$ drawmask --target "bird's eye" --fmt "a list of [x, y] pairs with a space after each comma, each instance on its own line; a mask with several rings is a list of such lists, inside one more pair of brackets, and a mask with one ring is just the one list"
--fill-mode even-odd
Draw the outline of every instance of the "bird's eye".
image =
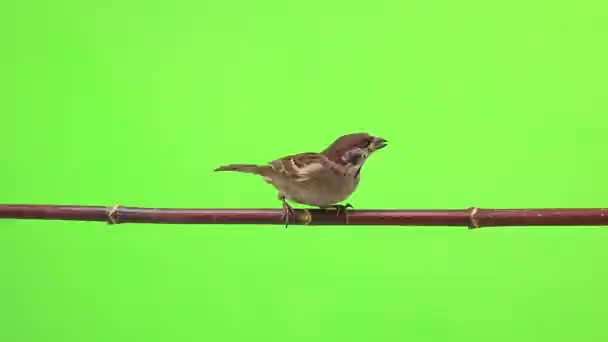
[[365, 140], [359, 144], [359, 147], [364, 148], [368, 147], [372, 142], [371, 138], [370, 140]]

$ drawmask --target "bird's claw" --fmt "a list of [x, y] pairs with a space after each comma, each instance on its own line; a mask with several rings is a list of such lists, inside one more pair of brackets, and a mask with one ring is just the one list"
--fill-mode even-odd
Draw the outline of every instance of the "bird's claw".
[[291, 216], [295, 219], [295, 212], [293, 208], [285, 201], [283, 201], [283, 210], [281, 218], [281, 221], [285, 220], [285, 228], [287, 228], [289, 223], [290, 217]]
[[337, 204], [330, 206], [336, 209], [336, 216], [338, 216], [343, 212], [345, 216], [346, 222], [347, 225], [349, 222], [348, 208], [351, 208], [352, 210], [353, 206], [349, 203], [348, 203], [344, 205], [342, 204]]

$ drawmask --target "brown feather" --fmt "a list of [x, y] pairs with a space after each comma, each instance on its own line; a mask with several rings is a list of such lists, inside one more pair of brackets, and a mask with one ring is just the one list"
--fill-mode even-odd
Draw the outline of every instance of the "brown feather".
[[270, 162], [270, 167], [276, 172], [292, 178], [297, 178], [302, 176], [301, 172], [306, 166], [317, 163], [318, 164], [322, 164], [324, 157], [317, 153], [302, 153], [300, 154], [292, 155], [281, 158]]
[[258, 165], [252, 164], [229, 164], [231, 165], [226, 165], [218, 167], [213, 171], [232, 171], [248, 173], [256, 174], [260, 174], [260, 168]]
[[349, 161], [343, 160], [351, 154], [360, 153], [371, 153], [370, 145], [375, 138], [366, 133], [357, 133], [343, 136], [339, 138], [321, 153], [304, 153], [291, 155], [271, 161], [265, 165], [245, 164], [232, 164], [219, 167], [215, 171], [236, 171], [261, 175], [264, 180], [275, 187], [279, 192], [279, 199], [293, 201], [298, 203], [323, 207], [327, 207], [345, 200], [356, 188], [359, 182], [359, 173], [361, 163], [353, 161], [351, 157]]

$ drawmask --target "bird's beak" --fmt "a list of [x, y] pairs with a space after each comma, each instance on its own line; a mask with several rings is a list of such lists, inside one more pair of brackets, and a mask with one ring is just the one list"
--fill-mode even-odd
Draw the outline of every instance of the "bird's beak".
[[370, 147], [372, 152], [383, 148], [387, 146], [387, 140], [384, 139], [379, 137], [375, 137]]

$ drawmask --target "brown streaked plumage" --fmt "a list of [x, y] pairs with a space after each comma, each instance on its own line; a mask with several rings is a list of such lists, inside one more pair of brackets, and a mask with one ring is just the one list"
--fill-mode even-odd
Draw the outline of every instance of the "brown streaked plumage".
[[215, 171], [233, 171], [256, 174], [262, 176], [264, 180], [275, 187], [279, 192], [278, 198], [283, 202], [284, 216], [287, 225], [293, 210], [285, 200], [288, 200], [303, 204], [325, 208], [334, 207], [343, 209], [350, 206], [336, 204], [348, 198], [355, 190], [359, 182], [361, 168], [369, 156], [375, 151], [386, 146], [386, 139], [372, 136], [366, 133], [356, 133], [340, 137], [321, 153], [304, 153], [292, 155], [271, 161], [266, 165], [244, 164], [232, 164], [218, 167]]

